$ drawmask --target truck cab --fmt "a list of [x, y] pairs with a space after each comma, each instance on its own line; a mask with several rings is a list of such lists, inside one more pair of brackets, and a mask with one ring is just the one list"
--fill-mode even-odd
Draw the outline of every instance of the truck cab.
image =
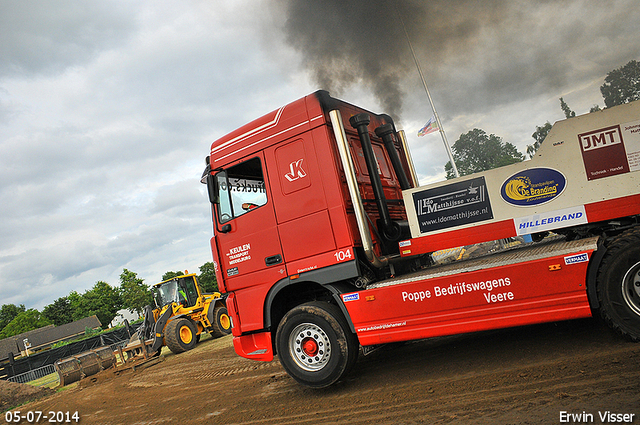
[[[283, 106], [212, 143], [201, 182], [206, 183], [212, 207], [213, 232], [211, 247], [218, 284], [228, 295], [227, 306], [233, 324], [234, 348], [243, 357], [270, 362], [276, 353], [287, 372], [304, 386], [325, 387], [340, 379], [355, 363], [359, 349], [389, 342], [589, 316], [602, 305], [595, 282], [611, 236], [637, 232], [640, 210], [640, 185], [636, 166], [623, 173], [607, 175], [608, 180], [589, 177], [590, 165], [580, 157], [580, 138], [611, 126], [640, 121], [640, 105], [582, 118], [553, 129], [536, 160], [420, 188], [403, 131], [398, 131], [390, 115], [377, 114], [334, 98], [323, 90]], [[545, 234], [552, 229], [566, 238], [539, 251], [523, 250], [519, 255], [442, 269], [433, 267], [433, 251], [533, 233]], [[627, 285], [625, 318], [612, 321], [632, 323], [622, 333], [640, 339], [640, 290], [635, 289], [635, 276]], [[640, 141], [629, 131], [627, 149], [640, 155]], [[535, 286], [531, 280], [535, 274], [545, 284]], [[632, 256], [640, 249], [633, 235]]]

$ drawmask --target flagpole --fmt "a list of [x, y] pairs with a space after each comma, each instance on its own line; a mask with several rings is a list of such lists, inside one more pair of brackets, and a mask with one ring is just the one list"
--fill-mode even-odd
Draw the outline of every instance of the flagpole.
[[434, 104], [424, 77], [418, 60], [411, 42], [403, 20], [396, 7], [396, 12], [402, 24], [403, 29], [419, 74], [432, 109], [444, 144], [452, 166], [455, 177], [459, 177], [459, 173], [455, 163], [451, 149], [447, 140], [445, 132]]

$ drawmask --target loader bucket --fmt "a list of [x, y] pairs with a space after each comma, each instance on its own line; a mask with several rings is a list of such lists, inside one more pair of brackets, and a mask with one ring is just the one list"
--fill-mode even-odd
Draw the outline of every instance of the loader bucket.
[[60, 386], [65, 386], [72, 383], [80, 380], [82, 376], [82, 373], [80, 369], [80, 365], [75, 357], [67, 358], [68, 359], [58, 360], [55, 364], [55, 368], [58, 373], [60, 380]]
[[98, 357], [96, 353], [89, 351], [76, 355], [75, 357], [78, 361], [83, 377], [94, 375], [100, 371], [100, 365], [98, 361]]
[[96, 355], [101, 370], [107, 369], [111, 367], [116, 363], [116, 359], [114, 351], [108, 346], [102, 347], [92, 350]]

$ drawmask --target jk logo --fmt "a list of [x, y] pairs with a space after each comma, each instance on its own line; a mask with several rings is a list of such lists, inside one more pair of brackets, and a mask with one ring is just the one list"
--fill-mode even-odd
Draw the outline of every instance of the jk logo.
[[294, 161], [289, 164], [290, 172], [285, 174], [285, 178], [289, 181], [292, 182], [300, 178], [308, 176], [302, 167], [303, 158], [298, 160]]

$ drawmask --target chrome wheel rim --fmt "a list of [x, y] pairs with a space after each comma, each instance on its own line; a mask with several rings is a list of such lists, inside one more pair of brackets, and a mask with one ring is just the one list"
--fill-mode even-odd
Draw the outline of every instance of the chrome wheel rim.
[[299, 367], [306, 371], [314, 372], [322, 369], [329, 361], [331, 353], [331, 344], [329, 338], [322, 328], [314, 324], [308, 323], [304, 323], [295, 327], [291, 333], [289, 339], [289, 347], [290, 355]]
[[622, 291], [624, 300], [628, 307], [636, 314], [640, 316], [640, 262], [638, 262], [627, 271], [622, 281]]

